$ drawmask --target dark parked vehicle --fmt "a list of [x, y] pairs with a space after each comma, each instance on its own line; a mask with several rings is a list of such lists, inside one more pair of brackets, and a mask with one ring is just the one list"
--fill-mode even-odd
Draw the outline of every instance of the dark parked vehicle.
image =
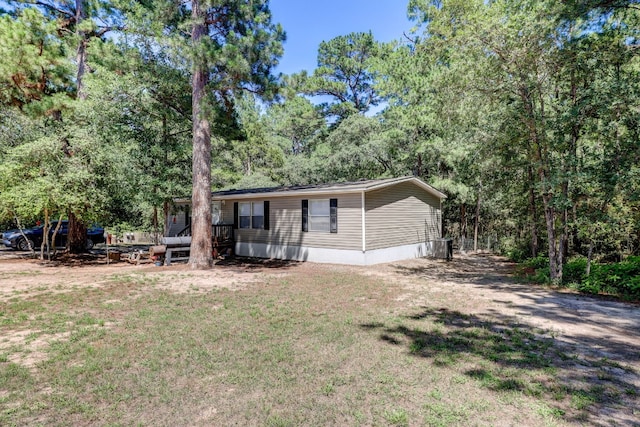
[[[2, 242], [5, 246], [21, 251], [29, 250], [29, 242], [34, 250], [41, 246], [43, 239], [43, 226], [40, 225], [35, 227], [22, 230], [22, 233], [18, 230], [12, 230], [2, 233]], [[105, 242], [104, 233], [104, 228], [94, 225], [87, 228], [86, 250], [90, 250], [96, 244]], [[65, 247], [66, 245], [68, 230], [68, 221], [63, 220], [56, 236], [55, 247]], [[58, 221], [52, 221], [49, 233], [50, 240], [52, 236], [57, 225]]]
[[18, 229], [12, 229], [2, 232], [0, 232], [0, 243], [2, 243], [5, 238], [19, 231]]

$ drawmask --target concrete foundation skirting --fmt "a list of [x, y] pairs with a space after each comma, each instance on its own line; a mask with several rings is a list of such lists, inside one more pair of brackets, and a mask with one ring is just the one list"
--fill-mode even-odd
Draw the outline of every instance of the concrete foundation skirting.
[[433, 255], [432, 246], [428, 243], [420, 243], [368, 251], [332, 249], [295, 246], [271, 245], [272, 244], [236, 242], [236, 254], [240, 256], [301, 261], [307, 261], [321, 263], [329, 263], [353, 265], [370, 265], [429, 256]]

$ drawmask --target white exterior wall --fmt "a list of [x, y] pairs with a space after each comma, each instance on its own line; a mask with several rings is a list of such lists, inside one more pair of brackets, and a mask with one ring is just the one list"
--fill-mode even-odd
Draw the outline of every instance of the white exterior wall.
[[432, 255], [432, 249], [428, 243], [412, 244], [363, 252], [359, 250], [348, 250], [308, 247], [272, 245], [273, 244], [238, 242], [236, 246], [236, 255], [272, 259], [285, 259], [289, 260], [354, 265], [371, 265], [421, 257]]

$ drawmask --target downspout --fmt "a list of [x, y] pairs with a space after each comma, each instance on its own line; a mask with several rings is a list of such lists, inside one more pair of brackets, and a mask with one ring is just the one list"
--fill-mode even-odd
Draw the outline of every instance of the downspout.
[[361, 196], [361, 212], [362, 234], [362, 250], [363, 254], [366, 253], [366, 222], [365, 201], [365, 193], [366, 192], [362, 191]]

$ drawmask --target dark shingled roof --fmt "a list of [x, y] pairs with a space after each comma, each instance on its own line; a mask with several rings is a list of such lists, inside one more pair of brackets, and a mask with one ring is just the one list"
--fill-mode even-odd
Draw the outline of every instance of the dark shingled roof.
[[[394, 178], [371, 180], [363, 180], [352, 182], [333, 183], [306, 185], [243, 189], [233, 189], [211, 192], [212, 199], [249, 198], [254, 195], [270, 194], [275, 197], [293, 195], [299, 194], [304, 195], [317, 193], [322, 194], [332, 193], [369, 191], [394, 185], [403, 182], [412, 182], [440, 199], [447, 198], [444, 194], [415, 177], [402, 177], [398, 178]], [[190, 199], [182, 199], [178, 201], [187, 201]]]
[[291, 186], [268, 187], [264, 188], [242, 189], [234, 189], [212, 192], [212, 196], [220, 196], [263, 193], [283, 192], [303, 190], [328, 189], [334, 189], [338, 190], [343, 189], [349, 189], [365, 187], [372, 184], [378, 184], [390, 181], [395, 181], [398, 179], [384, 179], [380, 180], [362, 180], [350, 182], [315, 184]]

